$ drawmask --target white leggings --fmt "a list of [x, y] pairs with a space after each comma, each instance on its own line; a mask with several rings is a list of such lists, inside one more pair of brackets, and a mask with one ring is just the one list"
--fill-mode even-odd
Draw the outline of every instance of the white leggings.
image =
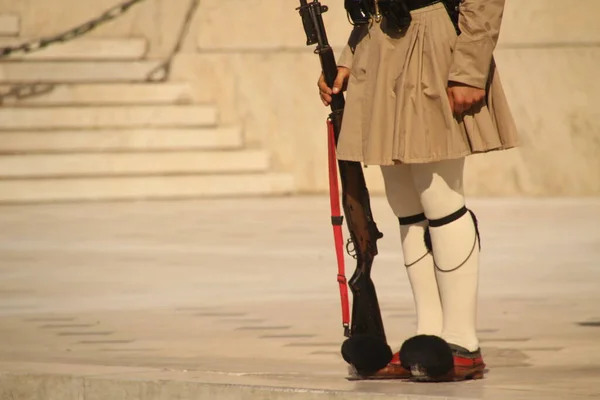
[[395, 215], [400, 218], [413, 216], [424, 213], [426, 218], [422, 221], [401, 225], [400, 230], [404, 259], [416, 304], [418, 325], [416, 334], [429, 334], [441, 336], [449, 342], [473, 351], [478, 348], [475, 326], [476, 322], [479, 256], [479, 241], [474, 220], [469, 212], [450, 223], [428, 228], [431, 237], [432, 253], [425, 244], [424, 235], [430, 221], [450, 216], [465, 206], [463, 184], [464, 158], [424, 164], [406, 164], [381, 167], [384, 179], [387, 199]]
[[463, 186], [464, 158], [460, 159], [423, 164], [403, 164], [381, 167], [384, 178], [387, 198], [394, 213], [399, 217], [404, 217], [418, 214], [424, 212], [428, 219], [439, 219], [456, 211], [465, 204]]

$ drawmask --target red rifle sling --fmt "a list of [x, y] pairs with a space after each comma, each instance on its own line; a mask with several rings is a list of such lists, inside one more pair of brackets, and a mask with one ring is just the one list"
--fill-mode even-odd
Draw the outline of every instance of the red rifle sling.
[[337, 163], [335, 135], [332, 120], [327, 119], [328, 131], [328, 157], [331, 212], [332, 221], [335, 245], [338, 267], [338, 274], [337, 278], [339, 285], [341, 300], [343, 325], [346, 331], [349, 326], [350, 320], [349, 302], [348, 293], [347, 280], [345, 276], [345, 270], [343, 246], [342, 219], [340, 205], [338, 182]]

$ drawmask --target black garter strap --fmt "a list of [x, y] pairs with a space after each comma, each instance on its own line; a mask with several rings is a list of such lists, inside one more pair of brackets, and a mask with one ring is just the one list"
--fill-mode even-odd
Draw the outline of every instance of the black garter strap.
[[443, 270], [434, 262], [436, 269], [443, 273], [455, 271], [460, 268], [470, 259], [474, 252], [478, 244], [481, 251], [480, 235], [478, 225], [478, 221], [474, 213], [464, 206], [448, 216], [434, 220], [429, 220], [429, 225], [426, 229], [424, 238], [426, 246], [431, 253], [432, 249], [432, 244], [429, 229], [431, 227], [440, 227], [456, 221], [468, 213], [471, 215], [475, 228], [475, 237], [473, 247], [465, 260], [458, 266], [450, 270]]
[[398, 217], [400, 225], [410, 225], [422, 222], [427, 220], [427, 219], [424, 213], [406, 217]]
[[429, 220], [429, 226], [432, 227], [439, 227], [450, 224], [451, 223], [457, 220], [463, 216], [470, 211], [465, 207], [467, 206], [464, 206], [455, 212], [445, 217], [438, 219], [433, 220]]

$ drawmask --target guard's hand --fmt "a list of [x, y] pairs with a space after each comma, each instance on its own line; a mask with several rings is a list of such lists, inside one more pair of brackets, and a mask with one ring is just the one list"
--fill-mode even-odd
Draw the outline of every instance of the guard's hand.
[[474, 106], [483, 101], [486, 94], [485, 90], [478, 88], [458, 83], [450, 82], [447, 92], [451, 108], [456, 115], [459, 116], [468, 111]]
[[347, 86], [347, 82], [350, 75], [350, 69], [346, 67], [338, 67], [338, 71], [336, 79], [334, 83], [333, 88], [329, 88], [327, 85], [323, 74], [319, 77], [318, 84], [320, 96], [322, 101], [325, 106], [327, 106], [331, 103], [332, 99], [332, 94], [336, 94], [345, 91]]

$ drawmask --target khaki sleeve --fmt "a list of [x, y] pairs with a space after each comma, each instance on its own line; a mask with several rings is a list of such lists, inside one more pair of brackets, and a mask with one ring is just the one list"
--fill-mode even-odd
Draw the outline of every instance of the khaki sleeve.
[[487, 82], [494, 50], [498, 41], [504, 8], [505, 0], [461, 0], [459, 8], [459, 24], [461, 32], [456, 44], [449, 76], [449, 81], [453, 81], [484, 89]]
[[347, 43], [338, 59], [337, 64], [338, 67], [346, 67], [350, 69], [352, 66], [352, 64], [354, 56], [354, 52], [350, 45], [348, 44]]
[[363, 39], [366, 34], [368, 30], [367, 25], [357, 25], [353, 27], [348, 40], [336, 64], [340, 67], [344, 67], [351, 68], [353, 62], [355, 49], [359, 42]]

